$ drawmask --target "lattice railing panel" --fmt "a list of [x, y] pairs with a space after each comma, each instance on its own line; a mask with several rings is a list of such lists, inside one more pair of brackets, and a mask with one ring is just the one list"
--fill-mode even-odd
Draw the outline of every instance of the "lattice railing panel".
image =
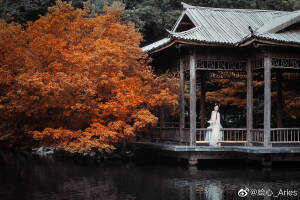
[[213, 60], [205, 59], [199, 59], [201, 60], [197, 60], [197, 62], [196, 69], [203, 70], [228, 70], [241, 71], [245, 71], [246, 69], [246, 65], [247, 61], [245, 60], [240, 59], [232, 60], [223, 60], [211, 59]]
[[285, 68], [300, 69], [300, 58], [287, 58], [273, 57], [272, 60], [272, 67], [277, 68]]
[[264, 130], [262, 129], [251, 129], [250, 132], [251, 137], [250, 138], [251, 142], [256, 143], [263, 143], [264, 141]]
[[256, 58], [251, 61], [251, 66], [253, 71], [256, 70], [264, 68], [264, 59], [262, 58]]
[[271, 142], [274, 143], [300, 143], [300, 128], [272, 128], [271, 131]]

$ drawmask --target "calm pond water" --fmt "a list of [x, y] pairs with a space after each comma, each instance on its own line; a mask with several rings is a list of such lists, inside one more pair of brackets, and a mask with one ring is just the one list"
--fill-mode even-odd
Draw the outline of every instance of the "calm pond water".
[[[276, 167], [271, 170], [262, 169], [255, 167], [250, 167], [243, 165], [218, 163], [202, 164], [197, 167], [191, 168], [171, 162], [167, 163], [139, 162], [128, 162], [108, 163], [100, 165], [88, 163], [77, 163], [73, 161], [62, 161], [47, 159], [39, 159], [18, 154], [14, 155], [10, 153], [0, 153], [0, 200], [58, 200], [91, 200], [95, 199], [100, 200], [191, 200], [248, 199], [300, 199], [300, 173], [299, 166], [292, 166]], [[238, 191], [242, 189], [240, 195], [247, 194], [247, 198], [238, 197]]]

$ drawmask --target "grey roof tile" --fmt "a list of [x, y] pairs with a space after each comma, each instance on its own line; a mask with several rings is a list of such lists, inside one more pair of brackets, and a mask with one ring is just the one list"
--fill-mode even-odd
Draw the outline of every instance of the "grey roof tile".
[[[255, 37], [262, 39], [271, 40], [289, 43], [295, 43], [300, 44], [300, 30], [296, 30], [279, 32], [277, 31], [299, 21], [300, 21], [300, 11], [289, 12], [285, 11], [264, 10], [250, 9], [239, 9], [217, 8], [213, 8], [193, 6], [183, 3], [182, 3], [185, 10], [183, 11], [191, 20], [194, 23], [195, 27], [186, 31], [178, 32], [177, 33], [174, 27], [169, 33], [169, 37], [163, 39], [142, 48], [142, 50], [146, 52], [151, 51], [171, 42], [173, 40], [195, 41], [205, 43], [213, 43], [223, 45], [232, 45], [237, 46], [248, 39]], [[253, 29], [253, 35], [249, 29], [249, 26]], [[179, 18], [183, 18], [182, 14]]]

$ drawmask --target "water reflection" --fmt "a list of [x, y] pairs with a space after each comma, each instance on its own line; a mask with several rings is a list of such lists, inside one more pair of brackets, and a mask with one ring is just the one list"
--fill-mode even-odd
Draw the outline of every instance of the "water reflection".
[[223, 199], [223, 189], [220, 181], [215, 181], [217, 182], [212, 182], [208, 183], [206, 188], [205, 189], [205, 196], [207, 200], [219, 200]]
[[[57, 161], [47, 159], [43, 160], [21, 155], [13, 155], [9, 153], [1, 154], [0, 155], [0, 200], [17, 200], [21, 199], [28, 200], [70, 199], [91, 200], [95, 199], [106, 200], [178, 200], [199, 200], [240, 199], [237, 194], [240, 189], [245, 188], [251, 189], [252, 191], [260, 189], [271, 189], [275, 193], [281, 189], [298, 190], [298, 196], [286, 197], [282, 196], [275, 199], [299, 199], [300, 177], [299, 168], [289, 168], [283, 171], [281, 168], [265, 171], [258, 168], [249, 168], [246, 166], [219, 166], [213, 165], [201, 166], [194, 168], [187, 168], [183, 166], [172, 165], [126, 163], [98, 165], [73, 163], [73, 161]], [[267, 197], [250, 194], [249, 190], [248, 199], [263, 199]]]

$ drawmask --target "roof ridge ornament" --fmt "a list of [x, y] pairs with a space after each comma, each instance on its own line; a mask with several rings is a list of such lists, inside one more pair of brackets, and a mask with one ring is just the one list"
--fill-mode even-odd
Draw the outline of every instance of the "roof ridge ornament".
[[184, 9], [191, 8], [195, 7], [184, 2], [181, 2], [181, 6], [182, 5]]
[[249, 24], [248, 28], [251, 34], [252, 37], [254, 35], [254, 31], [250, 25]]
[[168, 32], [168, 36], [166, 37], [170, 37], [168, 38], [172, 37], [172, 36], [175, 32], [172, 31], [167, 29], [167, 28], [164, 29]]
[[166, 28], [165, 29], [168, 33], [173, 34], [174, 32]]

